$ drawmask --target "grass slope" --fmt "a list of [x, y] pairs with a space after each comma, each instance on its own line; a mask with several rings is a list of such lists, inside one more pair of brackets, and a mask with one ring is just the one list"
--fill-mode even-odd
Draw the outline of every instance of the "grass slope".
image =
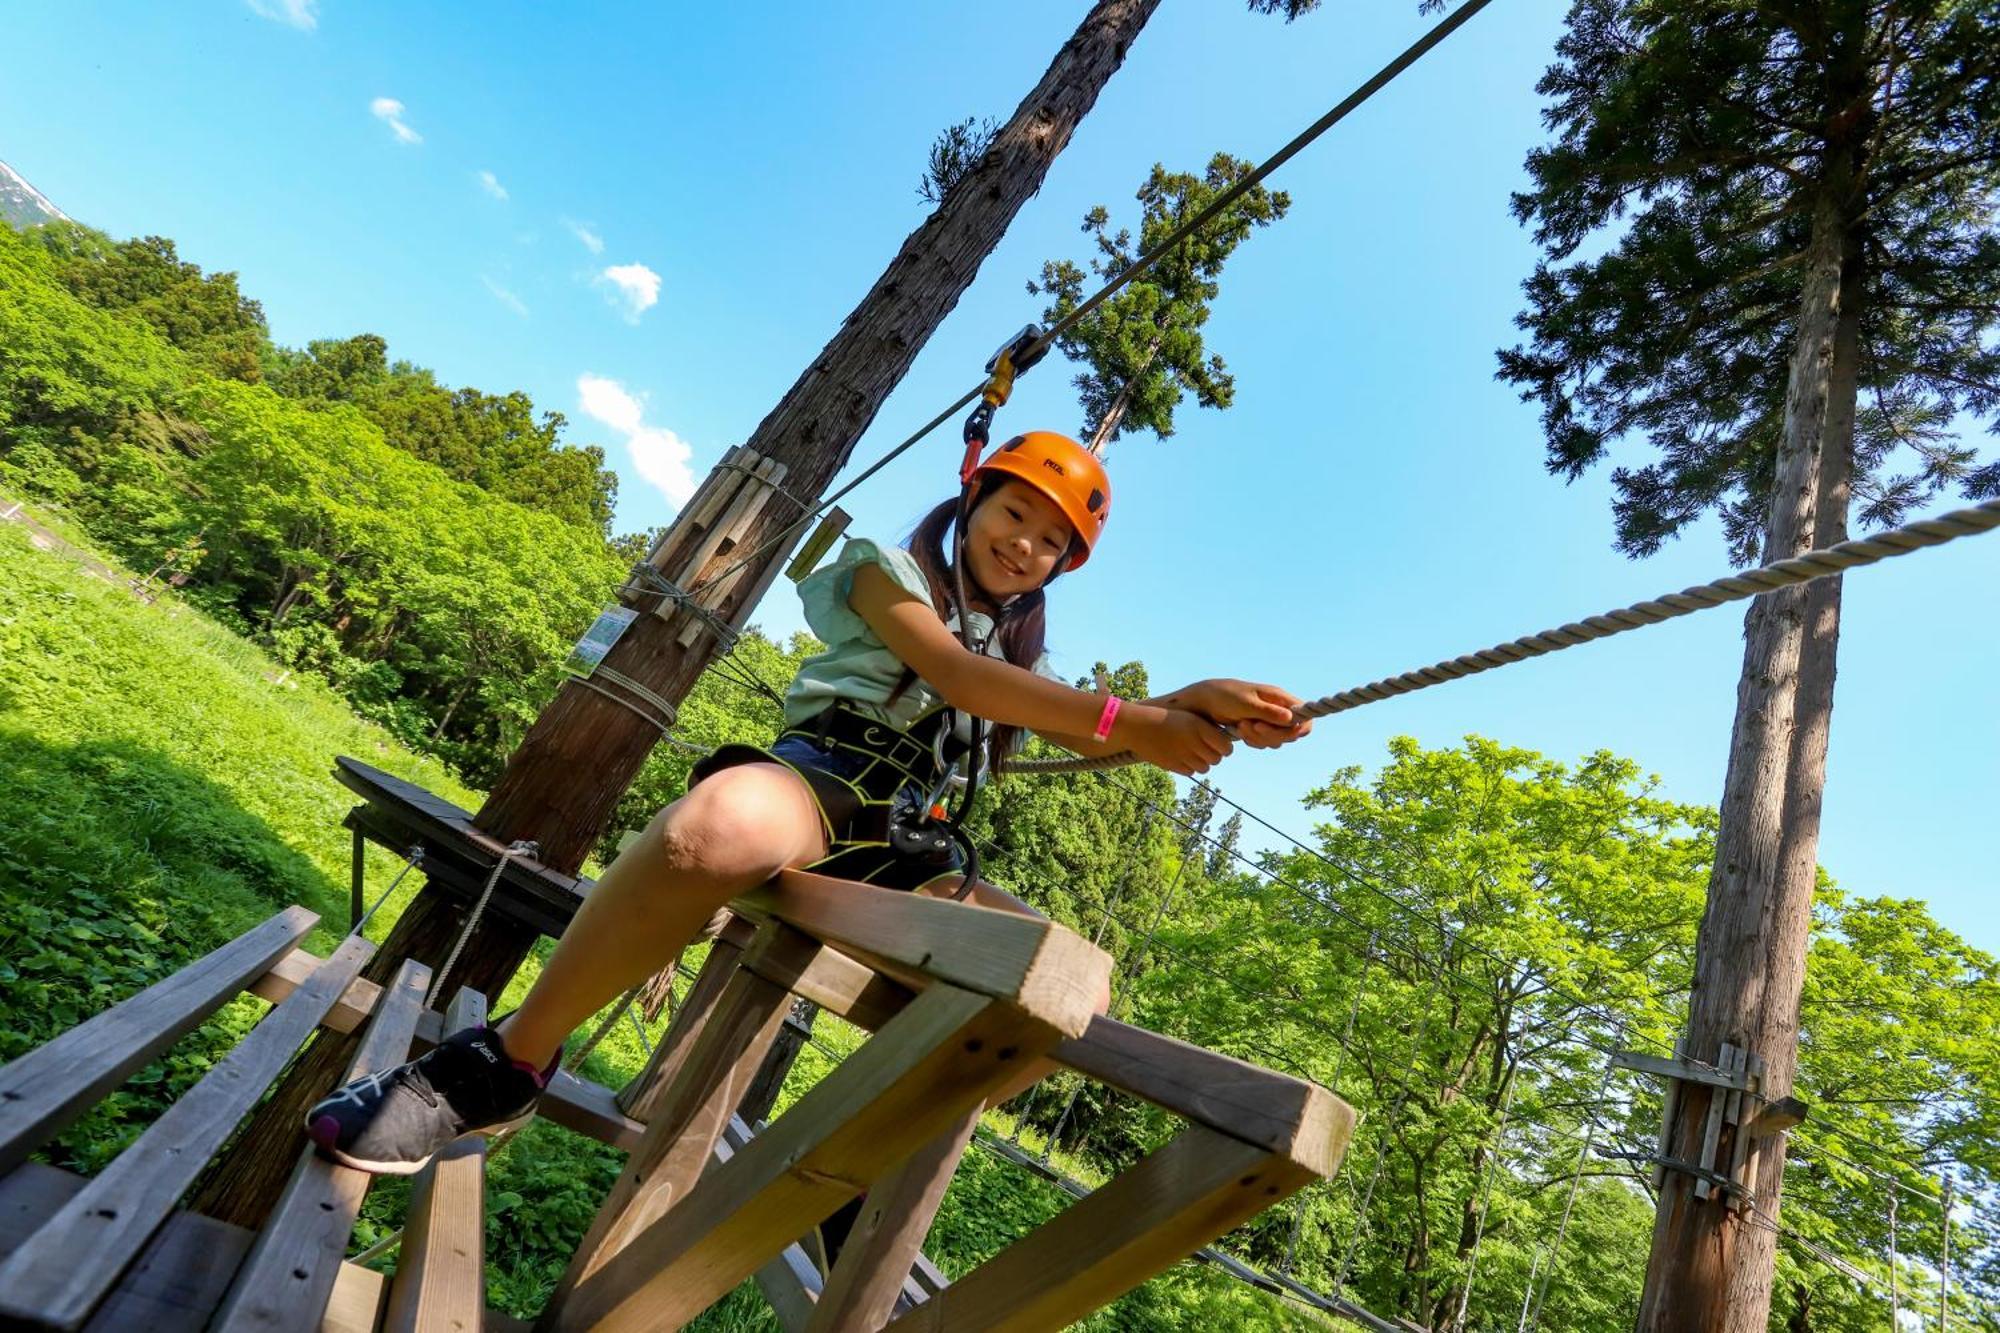
[[[149, 607], [124, 589], [125, 572], [33, 542], [22, 526], [0, 522], [0, 937], [0, 1060], [9, 1059], [161, 978], [289, 903], [305, 904], [323, 918], [307, 945], [324, 954], [346, 927], [349, 835], [339, 822], [354, 799], [329, 776], [333, 756], [350, 753], [470, 807], [479, 799], [436, 762], [408, 753], [311, 677], [291, 677], [252, 644], [166, 597]], [[618, 1170], [621, 1155], [540, 1121], [496, 1157], [489, 1171], [489, 1300], [521, 1316], [537, 1311]], [[233, 1003], [51, 1144], [46, 1159], [84, 1173], [99, 1170], [266, 1011], [247, 996]], [[1056, 1187], [972, 1150], [940, 1211], [930, 1250], [947, 1272], [959, 1275], [1066, 1204]], [[1202, 1267], [1182, 1265], [1087, 1322], [1089, 1329], [1277, 1329], [1315, 1323]], [[630, 1023], [616, 1027], [583, 1071], [615, 1086], [637, 1071], [645, 1055]], [[693, 1326], [713, 1333], [777, 1327], [748, 1283]], [[407, 1183], [387, 1180], [372, 1191], [355, 1237], [359, 1247], [386, 1236], [400, 1224]], [[825, 1055], [809, 1049], [786, 1088], [787, 1105], [831, 1066]], [[387, 885], [401, 862], [371, 846], [367, 868], [372, 893]], [[849, 1051], [861, 1036], [837, 1023], [820, 1025], [833, 1049]], [[388, 902], [368, 930], [379, 941], [402, 902]], [[511, 1003], [539, 970], [532, 958], [500, 1003]], [[1056, 1165], [1086, 1179], [1100, 1173], [1057, 1156]]]

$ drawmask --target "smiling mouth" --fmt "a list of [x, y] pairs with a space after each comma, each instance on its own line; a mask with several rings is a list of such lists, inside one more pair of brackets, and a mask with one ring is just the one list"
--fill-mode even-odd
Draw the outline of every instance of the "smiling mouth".
[[1016, 565], [994, 549], [992, 553], [997, 564], [1001, 567], [1003, 571], [1014, 577], [1022, 577], [1026, 576], [1026, 571]]

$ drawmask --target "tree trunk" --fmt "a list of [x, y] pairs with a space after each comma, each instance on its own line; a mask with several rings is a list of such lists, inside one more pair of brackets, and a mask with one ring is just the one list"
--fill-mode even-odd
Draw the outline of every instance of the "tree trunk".
[[[788, 465], [785, 488], [796, 495], [815, 498], [845, 463], [858, 437], [1029, 198], [1157, 5], [1159, 0], [1099, 0], [997, 137], [988, 153], [916, 232], [821, 354], [746, 442], [750, 450]], [[569, 683], [542, 714], [509, 762], [477, 819], [500, 839], [533, 838], [541, 844], [545, 863], [571, 870], [598, 840], [615, 805], [659, 737], [625, 709], [595, 692]], [[683, 625], [648, 615], [633, 624], [606, 659], [606, 665], [678, 704], [715, 652], [713, 636], [705, 633], [686, 649], [675, 640]], [[795, 517], [775, 502], [753, 522], [737, 549], [739, 555], [775, 538]], [[757, 589], [759, 570], [783, 559], [789, 543], [781, 543], [744, 574], [738, 589]], [[736, 592], [717, 611], [739, 625], [750, 609]], [[676, 550], [686, 524], [676, 521], [662, 549]], [[939, 465], [940, 494], [956, 480], [949, 466]]]
[[[784, 490], [812, 502], [847, 461], [854, 444], [1045, 176], [1160, 0], [1098, 0], [973, 169], [915, 232], [823, 350], [746, 442], [748, 449], [788, 466]], [[535, 840], [545, 865], [573, 875], [599, 840], [620, 799], [660, 736], [653, 727], [613, 700], [570, 681], [539, 716], [474, 819], [498, 841]], [[307, 1057], [272, 1095], [227, 1161], [197, 1207], [237, 1222], [261, 1218], [282, 1189], [295, 1157], [302, 1111], [334, 1084], [339, 1066]], [[676, 641], [687, 621], [646, 614], [629, 626], [604, 664], [678, 706], [717, 650], [713, 634], [704, 632], [685, 648]], [[801, 531], [777, 540], [798, 515], [774, 501], [749, 525], [732, 554], [761, 553], [714, 612], [734, 626], [745, 623], [769, 567], [781, 563]], [[370, 976], [410, 955], [435, 963], [439, 957], [408, 951], [402, 939], [453, 938], [455, 901], [427, 886], [410, 904], [371, 966]], [[485, 993], [497, 996], [527, 948], [484, 928], [466, 944], [459, 975], [486, 978]], [[690, 555], [700, 535], [684, 511], [662, 538], [660, 550]], [[956, 487], [956, 457], [939, 469], [940, 492]], [[351, 1042], [323, 1040], [315, 1045], [346, 1058]]]
[[477, 680], [476, 674], [466, 676], [452, 696], [444, 712], [430, 736], [431, 743], [435, 743], [441, 738], [458, 708]]
[[[1758, 596], [1745, 617], [1746, 648], [1711, 881], [1699, 937], [1686, 1052], [1713, 1063], [1727, 1041], [1764, 1058], [1764, 1096], [1788, 1095], [1795, 1075], [1799, 1010], [1808, 942], [1837, 646], [1840, 582], [1838, 577]], [[1861, 278], [1851, 158], [1834, 163], [1817, 204], [1763, 557], [1768, 563], [1845, 537], [1858, 362]], [[1763, 1139], [1748, 1182], [1757, 1214], [1730, 1211], [1719, 1194], [1697, 1200], [1691, 1175], [1669, 1169], [1660, 1196], [1639, 1325], [1642, 1330], [1705, 1329], [1725, 1333], [1763, 1333], [1769, 1320], [1776, 1243], [1775, 1222], [1784, 1166], [1784, 1141]], [[1668, 1157], [1698, 1161], [1711, 1087], [1689, 1083], [1668, 1141]]]
[[1146, 372], [1155, 358], [1163, 339], [1161, 335], [1154, 338], [1141, 362], [1125, 383], [1109, 408], [1093, 430], [1087, 447], [1092, 454], [1102, 457], [1108, 444], [1122, 422], [1128, 410], [1134, 386]]

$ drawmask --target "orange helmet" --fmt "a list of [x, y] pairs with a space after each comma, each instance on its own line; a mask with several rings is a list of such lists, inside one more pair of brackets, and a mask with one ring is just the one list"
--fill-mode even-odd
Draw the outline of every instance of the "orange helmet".
[[1111, 496], [1108, 475], [1100, 459], [1068, 437], [1049, 431], [1028, 431], [1002, 444], [973, 473], [974, 480], [986, 474], [1003, 474], [1020, 479], [1044, 494], [1059, 507], [1080, 539], [1080, 549], [1073, 554], [1065, 568], [1072, 571], [1085, 563], [1108, 518]]

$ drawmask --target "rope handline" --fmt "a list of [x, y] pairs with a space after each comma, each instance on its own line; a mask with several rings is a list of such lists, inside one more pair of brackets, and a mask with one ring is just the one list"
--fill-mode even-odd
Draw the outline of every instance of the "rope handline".
[[[1024, 363], [1038, 358], [1061, 336], [1129, 283], [1158, 263], [1171, 249], [1199, 229], [1351, 113], [1486, 6], [1492, 0], [1469, 0], [1456, 11], [1439, 22], [1341, 101], [1117, 275], [1046, 330], [1019, 358]], [[688, 594], [695, 596], [788, 541], [838, 501], [979, 398], [988, 382], [983, 380], [857, 476], [715, 576], [698, 581]]]
[[[1847, 541], [1608, 612], [1317, 699], [1294, 710], [1295, 718], [1315, 719], [1718, 606], [1808, 582], [2000, 527], [2000, 498], [1864, 538]], [[1000, 771], [1016, 773], [1087, 772], [1140, 762], [1130, 751], [1104, 756], [1006, 762]]]
[[517, 855], [530, 854], [539, 851], [539, 845], [531, 840], [517, 840], [501, 852], [485, 885], [443, 965], [437, 973], [424, 1002], [426, 1008], [436, 1008], [452, 969], [477, 925], [505, 868]]

